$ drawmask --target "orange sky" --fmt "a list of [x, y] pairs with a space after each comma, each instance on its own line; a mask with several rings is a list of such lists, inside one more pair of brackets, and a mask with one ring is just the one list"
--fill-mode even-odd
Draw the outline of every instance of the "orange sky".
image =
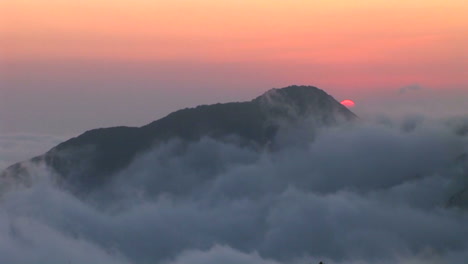
[[13, 59], [56, 58], [101, 58], [143, 60], [259, 61], [297, 60], [324, 63], [363, 63], [400, 62], [408, 60], [418, 60], [424, 64], [434, 60], [442, 62], [466, 63], [468, 51], [468, 3], [464, 0], [422, 0], [404, 1], [372, 0], [349, 1], [323, 0], [253, 0], [220, 1], [210, 0], [173, 0], [169, 1], [147, 0], [82, 0], [78, 1], [58, 0], [18, 0], [0, 2], [1, 18], [0, 31], [2, 44], [8, 49], [8, 57]]
[[[462, 0], [232, 0], [0, 0], [0, 86], [2, 113], [10, 113], [7, 121], [1, 120], [9, 128], [26, 124], [22, 130], [32, 129], [31, 120], [39, 120], [34, 126], [44, 126], [44, 132], [53, 124], [62, 127], [67, 117], [76, 116], [67, 126], [77, 128], [122, 124], [129, 120], [140, 120], [130, 124], [144, 124], [181, 107], [193, 106], [197, 104], [250, 99], [268, 89], [293, 84], [305, 84], [318, 86], [340, 99], [350, 98], [355, 99], [364, 98], [368, 93], [384, 91], [394, 93], [404, 86], [415, 84], [431, 89], [449, 88], [464, 92], [468, 91], [468, 1]], [[96, 123], [87, 122], [94, 118]]]
[[417, 82], [457, 86], [468, 84], [468, 16], [468, 2], [464, 0], [362, 0], [358, 1], [332, 0], [169, 0], [82, 0], [78, 1], [60, 0], [17, 0], [0, 2], [0, 47], [5, 53], [1, 54], [5, 61], [42, 61], [64, 60], [72, 62], [78, 60], [219, 63], [254, 63], [266, 69], [272, 65], [287, 65], [293, 71], [303, 65], [317, 65], [330, 70], [330, 74], [341, 72], [351, 83], [364, 82], [387, 75], [400, 79], [401, 84]]

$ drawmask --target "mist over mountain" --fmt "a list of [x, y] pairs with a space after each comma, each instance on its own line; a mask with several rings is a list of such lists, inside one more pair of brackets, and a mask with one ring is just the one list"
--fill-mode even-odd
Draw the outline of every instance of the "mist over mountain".
[[1, 175], [0, 224], [0, 263], [147, 263], [180, 264], [184, 263], [299, 264], [323, 262], [327, 264], [375, 264], [464, 263], [468, 257], [468, 211], [464, 210], [466, 189], [468, 185], [468, 118], [433, 119], [422, 117], [399, 120], [381, 118], [376, 121], [362, 120], [320, 89], [306, 86], [293, 86], [281, 89], [274, 89], [248, 102], [218, 104], [181, 110], [140, 128], [121, 127], [93, 130], [60, 144], [44, 155], [11, 167]]
[[[259, 149], [267, 147], [273, 147], [276, 143], [274, 139], [281, 130], [292, 129], [307, 125], [312, 135], [312, 127], [327, 126], [336, 124], [343, 121], [351, 121], [357, 119], [355, 115], [329, 95], [316, 87], [306, 86], [292, 86], [280, 89], [273, 89], [249, 102], [242, 102], [199, 106], [195, 108], [189, 108], [177, 111], [161, 119], [139, 128], [131, 127], [119, 127], [91, 130], [78, 137], [69, 140], [55, 147], [44, 155], [34, 158], [33, 162], [44, 162], [61, 176], [61, 180], [67, 183], [70, 188], [88, 190], [102, 184], [113, 173], [127, 166], [136, 155], [148, 150], [154, 146], [172, 139], [178, 139], [184, 142], [192, 142], [207, 137], [223, 141], [235, 141], [240, 145]], [[28, 172], [22, 169], [21, 164], [17, 164], [8, 169], [6, 173], [23, 175], [27, 176]]]

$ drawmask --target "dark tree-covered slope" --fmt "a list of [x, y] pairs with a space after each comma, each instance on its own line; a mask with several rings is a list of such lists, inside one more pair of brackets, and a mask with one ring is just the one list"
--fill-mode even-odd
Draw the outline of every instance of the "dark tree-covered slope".
[[[69, 186], [94, 186], [102, 184], [111, 174], [127, 166], [137, 154], [144, 152], [153, 146], [172, 139], [178, 139], [184, 142], [196, 141], [203, 137], [210, 137], [222, 140], [228, 140], [235, 137], [237, 143], [256, 148], [262, 148], [274, 141], [275, 135], [282, 126], [289, 126], [306, 122], [319, 126], [336, 124], [341, 121], [351, 121], [357, 119], [355, 115], [329, 95], [316, 87], [308, 86], [290, 86], [282, 89], [273, 89], [258, 97], [248, 102], [237, 102], [221, 104], [206, 105], [180, 110], [140, 128], [130, 127], [117, 127], [92, 130], [60, 144], [41, 156], [34, 158], [32, 162], [43, 162], [60, 176], [58, 180]], [[20, 177], [28, 173], [26, 169], [21, 162], [10, 167], [3, 173], [2, 178], [13, 177]]]

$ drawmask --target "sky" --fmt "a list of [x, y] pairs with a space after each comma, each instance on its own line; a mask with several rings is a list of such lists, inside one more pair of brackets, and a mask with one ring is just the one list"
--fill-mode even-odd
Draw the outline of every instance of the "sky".
[[[353, 99], [356, 103], [355, 112], [361, 116], [377, 113], [403, 112], [420, 113], [436, 109], [444, 114], [466, 114], [464, 107], [468, 100], [468, 4], [463, 0], [420, 0], [404, 1], [364, 0], [360, 1], [258, 0], [217, 1], [211, 0], [87, 0], [77, 1], [55, 0], [0, 1], [0, 132], [8, 136], [37, 134], [64, 137], [75, 136], [89, 129], [121, 125], [141, 126], [181, 108], [220, 102], [249, 100], [270, 89], [296, 84], [314, 85], [325, 90], [338, 100]], [[404, 87], [420, 87], [411, 90]]]
[[[91, 129], [121, 125], [142, 126], [181, 108], [222, 102], [251, 100], [270, 89], [296, 84], [317, 86], [339, 100], [352, 99], [357, 105], [352, 109], [364, 122], [330, 128], [299, 127], [278, 138], [276, 151], [257, 151], [237, 145], [235, 138], [222, 142], [207, 138], [186, 145], [176, 140], [158, 145], [139, 155], [125, 168], [111, 175], [112, 180], [83, 197], [77, 197], [57, 183], [58, 175], [40, 163], [21, 163], [30, 176], [7, 178], [0, 182], [0, 263], [168, 263], [304, 264], [323, 262], [327, 264], [432, 264], [463, 263], [468, 257], [468, 212], [447, 206], [448, 201], [467, 187], [468, 137], [461, 132], [468, 122], [468, 2], [464, 0], [167, 0], [0, 0], [0, 171], [12, 164], [41, 154], [63, 141]], [[86, 152], [77, 158], [84, 161], [94, 155]], [[75, 177], [84, 177], [79, 170], [69, 173]]]

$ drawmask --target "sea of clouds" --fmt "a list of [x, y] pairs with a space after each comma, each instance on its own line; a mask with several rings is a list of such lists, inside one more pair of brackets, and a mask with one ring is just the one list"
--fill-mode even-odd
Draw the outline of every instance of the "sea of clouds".
[[468, 165], [460, 157], [468, 151], [468, 139], [462, 127], [466, 119], [434, 120], [418, 117], [395, 121], [384, 117], [372, 122], [361, 121], [357, 124], [320, 129], [312, 140], [301, 140], [305, 131], [284, 133], [274, 150], [260, 151], [206, 138], [188, 145], [176, 140], [155, 147], [150, 151], [137, 157], [128, 167], [114, 175], [112, 182], [88, 195], [79, 198], [55, 185], [53, 172], [41, 165], [30, 165], [34, 182], [28, 186], [16, 186], [0, 195], [0, 263], [97, 263], [226, 264], [307, 264], [322, 261], [326, 264], [370, 264], [465, 263], [468, 255], [468, 211], [446, 206], [450, 197], [463, 188], [468, 180]]

